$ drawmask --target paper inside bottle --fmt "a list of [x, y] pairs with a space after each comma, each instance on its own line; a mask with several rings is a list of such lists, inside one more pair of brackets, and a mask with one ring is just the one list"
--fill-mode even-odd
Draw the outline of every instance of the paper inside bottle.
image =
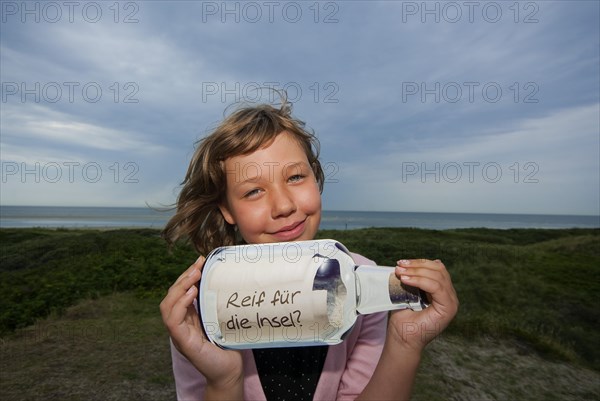
[[239, 346], [245, 344], [252, 346], [268, 345], [279, 346], [290, 346], [314, 343], [340, 342], [333, 339], [343, 325], [345, 303], [347, 296], [346, 286], [341, 278], [339, 261], [317, 255], [310, 255], [292, 263], [275, 252], [274, 259], [271, 263], [254, 263], [240, 262], [214, 266], [205, 279], [209, 280], [206, 289], [213, 293], [212, 297], [216, 302], [216, 311], [220, 335], [219, 342], [225, 346]]

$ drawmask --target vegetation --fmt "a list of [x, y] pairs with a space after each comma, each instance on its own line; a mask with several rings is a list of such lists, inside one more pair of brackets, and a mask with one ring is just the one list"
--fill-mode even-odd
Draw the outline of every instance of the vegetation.
[[[512, 230], [470, 229], [440, 231], [396, 228], [375, 228], [346, 231], [320, 231], [319, 238], [335, 238], [352, 250], [385, 265], [393, 265], [398, 258], [439, 258], [445, 263], [451, 274], [461, 302], [459, 314], [446, 332], [427, 349], [417, 383], [415, 399], [594, 399], [599, 390], [600, 352], [594, 344], [600, 343], [598, 328], [600, 292], [600, 229], [543, 230], [526, 229]], [[169, 253], [157, 230], [146, 229], [101, 231], [85, 230], [1, 229], [0, 234], [0, 331], [2, 343], [0, 392], [10, 399], [35, 399], [43, 394], [62, 399], [171, 399], [173, 392], [167, 334], [160, 321], [158, 303], [175, 278], [197, 258], [191, 247], [181, 245]]]
[[168, 251], [157, 230], [145, 229], [105, 231], [79, 230], [4, 229], [0, 232], [0, 272], [2, 279], [0, 283], [0, 334], [31, 324], [38, 318], [46, 316], [53, 312], [60, 313], [67, 307], [82, 299], [94, 298], [111, 293], [132, 290], [141, 295], [163, 293], [188, 264], [197, 258], [189, 247], [176, 247], [172, 253]]

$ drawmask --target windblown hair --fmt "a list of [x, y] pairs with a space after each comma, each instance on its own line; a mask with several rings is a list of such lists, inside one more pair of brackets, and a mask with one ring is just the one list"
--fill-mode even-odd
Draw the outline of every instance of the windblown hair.
[[279, 133], [286, 131], [292, 135], [305, 152], [321, 192], [324, 184], [324, 172], [318, 159], [319, 153], [319, 143], [313, 132], [305, 130], [305, 123], [293, 117], [291, 113], [291, 105], [283, 98], [281, 108], [276, 108], [268, 104], [243, 107], [225, 117], [221, 124], [209, 135], [197, 142], [197, 146], [190, 163], [176, 203], [176, 212], [166, 225], [161, 235], [170, 246], [181, 239], [192, 242], [197, 251], [205, 255], [216, 247], [239, 244], [241, 240], [234, 227], [226, 222], [218, 206], [226, 200], [226, 180], [227, 176], [224, 163], [226, 159], [241, 155], [246, 155], [270, 145]]

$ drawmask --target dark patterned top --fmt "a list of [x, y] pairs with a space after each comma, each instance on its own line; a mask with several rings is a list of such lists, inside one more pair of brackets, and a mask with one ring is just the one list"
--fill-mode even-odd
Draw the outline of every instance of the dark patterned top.
[[309, 346], [307, 347], [273, 348], [265, 349], [254, 349], [253, 353], [263, 390], [268, 401], [293, 400], [312, 400], [324, 363], [329, 346]]

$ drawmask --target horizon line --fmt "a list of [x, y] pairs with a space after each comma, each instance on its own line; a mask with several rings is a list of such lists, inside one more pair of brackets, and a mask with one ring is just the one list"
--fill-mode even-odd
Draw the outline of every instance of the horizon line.
[[[327, 209], [322, 209], [323, 212], [370, 213], [406, 213], [429, 214], [458, 214], [481, 215], [521, 215], [554, 216], [570, 216], [593, 217], [600, 217], [600, 213], [592, 214], [555, 213], [538, 213], [516, 212], [472, 212], [450, 211], [410, 211], [406, 210], [402, 211], [396, 210], [363, 210]], [[115, 205], [109, 206], [87, 205], [4, 205], [0, 204], [0, 209], [3, 207], [16, 207], [39, 208], [95, 208], [146, 209], [160, 211], [148, 206], [121, 206]], [[167, 208], [169, 206], [161, 206]], [[166, 212], [170, 210], [163, 210]]]

